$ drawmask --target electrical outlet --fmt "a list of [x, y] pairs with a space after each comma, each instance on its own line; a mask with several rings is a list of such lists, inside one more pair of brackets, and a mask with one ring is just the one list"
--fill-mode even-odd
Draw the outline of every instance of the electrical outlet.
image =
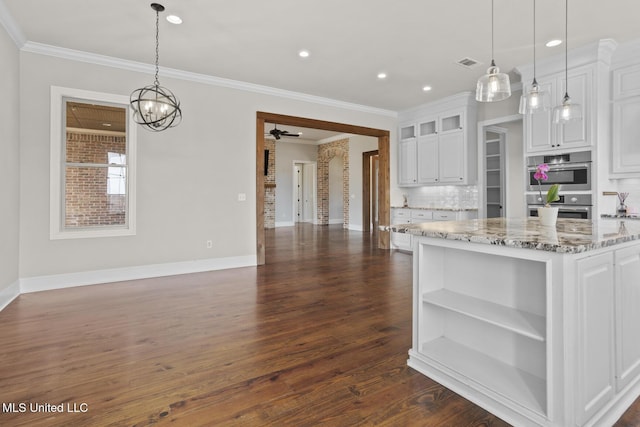
[[206, 243], [206, 247], [209, 249], [213, 248], [212, 247], [212, 240], [207, 240]]
[[238, 193], [238, 201], [246, 201], [246, 194], [244, 193]]

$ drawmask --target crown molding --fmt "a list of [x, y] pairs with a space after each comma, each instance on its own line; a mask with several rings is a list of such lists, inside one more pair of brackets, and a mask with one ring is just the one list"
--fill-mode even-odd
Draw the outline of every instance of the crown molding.
[[[214, 86], [223, 87], [306, 102], [396, 118], [399, 114], [395, 111], [383, 109], [296, 92], [245, 82], [202, 74], [190, 72], [172, 68], [158, 67], [162, 76]], [[69, 60], [116, 68], [153, 75], [155, 71], [154, 65], [60, 47], [28, 41], [22, 47], [20, 51], [51, 56]]]
[[5, 29], [10, 37], [12, 38], [18, 49], [20, 49], [24, 46], [27, 41], [25, 36], [6, 6], [5, 2], [2, 0], [0, 0], [0, 23]]

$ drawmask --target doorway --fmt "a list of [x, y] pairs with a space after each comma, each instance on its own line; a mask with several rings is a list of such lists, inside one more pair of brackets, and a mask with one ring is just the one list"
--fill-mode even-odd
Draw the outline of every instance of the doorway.
[[[262, 266], [265, 262], [264, 199], [265, 195], [264, 182], [264, 129], [265, 123], [303, 127], [337, 132], [376, 137], [378, 141], [379, 161], [377, 204], [377, 216], [381, 224], [389, 224], [390, 214], [390, 168], [389, 164], [390, 150], [390, 132], [386, 130], [364, 127], [346, 124], [264, 112], [256, 112], [256, 234], [257, 264]], [[376, 240], [378, 248], [389, 249], [389, 232], [379, 232]]]
[[504, 216], [515, 217], [526, 216], [525, 189], [525, 176], [523, 146], [523, 121], [521, 115], [512, 115], [484, 121], [478, 123], [478, 218], [484, 218], [498, 216]]
[[292, 203], [294, 223], [301, 222], [314, 223], [316, 216], [316, 201], [317, 197], [316, 182], [316, 164], [312, 162], [300, 161], [295, 161], [293, 165], [293, 192]]

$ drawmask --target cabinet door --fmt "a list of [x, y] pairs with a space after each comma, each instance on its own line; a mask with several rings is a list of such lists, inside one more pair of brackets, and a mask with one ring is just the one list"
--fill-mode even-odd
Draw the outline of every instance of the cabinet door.
[[640, 247], [636, 246], [615, 251], [616, 282], [615, 286], [616, 302], [616, 378], [618, 391], [640, 375], [640, 309], [640, 279]]
[[614, 395], [614, 286], [613, 253], [606, 253], [577, 261], [577, 308], [576, 319], [578, 327], [578, 331], [576, 355], [577, 376], [576, 393], [576, 416], [581, 426], [609, 401]]
[[612, 173], [640, 173], [640, 96], [637, 96], [614, 102], [613, 111]]
[[[548, 110], [534, 114], [528, 114], [524, 116], [524, 123], [527, 152], [534, 152], [548, 150], [556, 146], [557, 130], [552, 123], [552, 107]], [[552, 81], [539, 80], [540, 89], [549, 93], [551, 106], [555, 104], [557, 98], [556, 91], [555, 79]]]
[[437, 134], [436, 134], [419, 137], [417, 143], [417, 174], [418, 184], [438, 183], [439, 179], [438, 141], [439, 139]]
[[439, 123], [438, 130], [438, 134], [445, 134], [449, 132], [455, 132], [461, 130], [463, 130], [463, 126], [465, 118], [463, 109], [458, 109], [445, 112], [439, 116], [438, 123]]
[[441, 183], [461, 183], [465, 182], [465, 162], [464, 135], [463, 131], [458, 131], [439, 135], [438, 151], [439, 163], [439, 178]]
[[398, 164], [398, 180], [400, 186], [415, 185], [417, 181], [416, 141], [415, 137], [408, 139], [399, 141], [398, 145], [399, 159]]
[[[590, 130], [592, 114], [593, 114], [591, 102], [592, 98], [593, 72], [592, 68], [580, 68], [575, 70], [570, 70], [568, 74], [568, 93], [571, 98], [572, 103], [581, 105], [582, 112], [582, 120], [572, 121], [563, 125], [559, 126], [559, 130], [557, 146], [568, 148], [590, 145]], [[565, 93], [565, 82], [563, 77], [559, 79], [558, 104]]]

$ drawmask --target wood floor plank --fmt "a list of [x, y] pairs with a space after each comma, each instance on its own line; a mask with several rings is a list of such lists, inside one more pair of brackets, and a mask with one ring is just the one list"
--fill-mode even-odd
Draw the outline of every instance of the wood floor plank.
[[[0, 413], [1, 426], [319, 426], [365, 426], [504, 427], [508, 424], [405, 365], [411, 341], [412, 258], [407, 254], [376, 249], [374, 236], [332, 226], [301, 225], [265, 231], [267, 265], [261, 266], [58, 290], [22, 295], [0, 313], [0, 403], [87, 404], [88, 412], [64, 413], [31, 412]], [[635, 402], [615, 427], [640, 426], [640, 402]]]

